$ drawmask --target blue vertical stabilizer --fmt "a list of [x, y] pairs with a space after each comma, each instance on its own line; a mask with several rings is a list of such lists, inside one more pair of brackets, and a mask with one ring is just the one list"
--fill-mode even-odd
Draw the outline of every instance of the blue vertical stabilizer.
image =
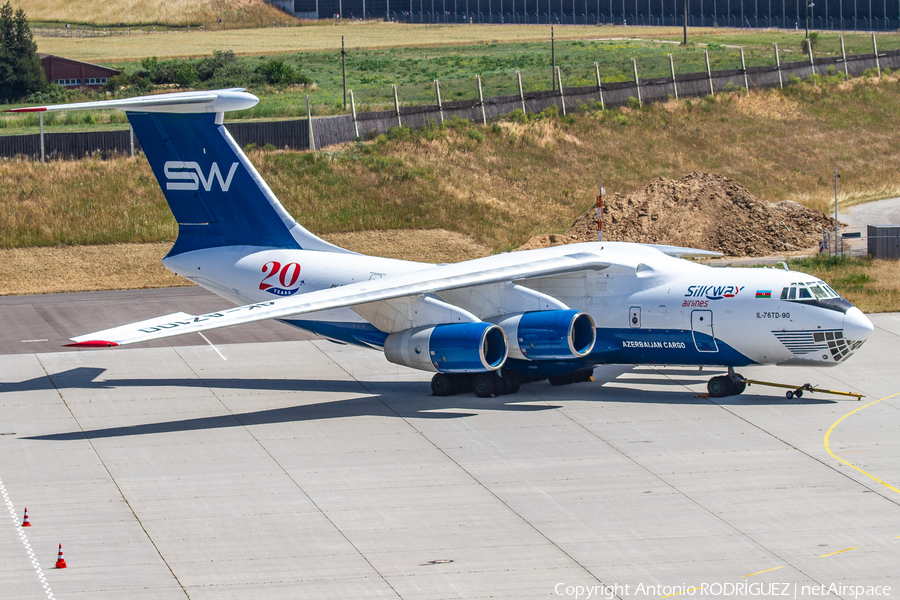
[[344, 251], [320, 239], [301, 227], [286, 211], [222, 124], [222, 113], [129, 112], [127, 116], [179, 226], [178, 238], [168, 256], [213, 247], [239, 245], [336, 251]]

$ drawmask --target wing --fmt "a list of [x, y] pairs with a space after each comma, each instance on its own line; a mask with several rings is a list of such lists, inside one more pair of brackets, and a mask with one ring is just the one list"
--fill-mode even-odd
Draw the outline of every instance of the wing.
[[368, 303], [468, 287], [590, 270], [601, 270], [611, 266], [596, 254], [588, 252], [577, 252], [565, 255], [540, 256], [545, 252], [539, 251], [497, 255], [464, 262], [428, 268], [401, 275], [386, 277], [269, 301], [251, 304], [203, 315], [192, 315], [177, 313], [72, 338], [75, 347], [101, 347], [123, 345], [222, 327]]

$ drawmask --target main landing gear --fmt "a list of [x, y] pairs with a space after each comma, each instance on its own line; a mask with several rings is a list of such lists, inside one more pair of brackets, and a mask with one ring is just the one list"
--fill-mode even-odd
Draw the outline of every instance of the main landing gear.
[[471, 390], [477, 397], [492, 397], [507, 394], [513, 394], [519, 391], [523, 380], [516, 371], [504, 370], [502, 376], [494, 372], [471, 374], [451, 374], [439, 373], [434, 376], [431, 383], [432, 391], [435, 396], [449, 396], [459, 393], [463, 393]]
[[[533, 378], [525, 379], [515, 371], [503, 368], [501, 375], [495, 372], [472, 374], [453, 374], [439, 373], [433, 376], [431, 383], [433, 395], [438, 396], [449, 396], [470, 391], [479, 397], [492, 397], [509, 394], [514, 394], [518, 392], [523, 382], [538, 380]], [[549, 383], [554, 386], [593, 381], [593, 369], [583, 369], [566, 374], [547, 378]]]
[[729, 366], [727, 375], [713, 377], [707, 384], [707, 389], [710, 397], [718, 398], [741, 394], [745, 391], [747, 384], [747, 380], [739, 374], [735, 373], [733, 367]]

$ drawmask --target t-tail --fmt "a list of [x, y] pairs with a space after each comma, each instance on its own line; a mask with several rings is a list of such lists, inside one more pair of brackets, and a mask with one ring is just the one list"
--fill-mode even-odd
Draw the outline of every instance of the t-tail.
[[125, 111], [179, 227], [178, 237], [168, 256], [195, 250], [226, 246], [250, 246], [348, 252], [317, 237], [297, 223], [284, 208], [223, 124], [224, 112], [251, 108], [259, 98], [240, 89], [185, 92], [106, 101], [14, 109], [9, 112], [64, 111], [114, 108]]

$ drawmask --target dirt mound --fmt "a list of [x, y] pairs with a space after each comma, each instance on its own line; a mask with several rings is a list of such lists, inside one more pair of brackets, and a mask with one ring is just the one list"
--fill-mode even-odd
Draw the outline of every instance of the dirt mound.
[[[604, 240], [676, 245], [722, 252], [729, 256], [761, 256], [816, 247], [824, 229], [834, 229], [834, 220], [793, 201], [772, 204], [758, 199], [731, 178], [706, 173], [694, 172], [676, 181], [659, 177], [643, 188], [627, 196], [617, 194], [605, 200], [603, 218]], [[531, 249], [578, 242], [597, 241], [596, 210], [591, 209], [576, 220], [571, 229], [564, 234], [535, 236], [519, 249]]]

